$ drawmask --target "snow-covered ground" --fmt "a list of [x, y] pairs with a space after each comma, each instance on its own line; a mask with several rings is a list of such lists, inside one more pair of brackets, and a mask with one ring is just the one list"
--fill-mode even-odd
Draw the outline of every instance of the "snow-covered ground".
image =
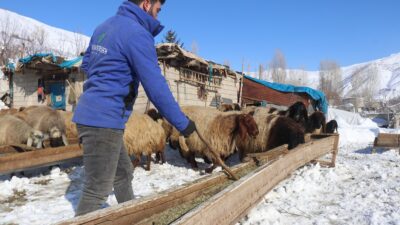
[[372, 153], [372, 144], [378, 132], [393, 133], [400, 133], [400, 130], [379, 129], [371, 120], [362, 118], [356, 114], [330, 109], [329, 119], [337, 119], [339, 126], [340, 140], [339, 153], [335, 168], [322, 168], [318, 165], [308, 165], [295, 172], [290, 178], [279, 184], [276, 188], [266, 195], [260, 204], [249, 213], [247, 217], [242, 220], [240, 224], [352, 224], [356, 225], [363, 224], [400, 224], [400, 156], [398, 150], [383, 151], [378, 149], [376, 153]]
[[[400, 130], [381, 130], [370, 120], [348, 112], [331, 109], [329, 115], [329, 119], [335, 118], [339, 122], [340, 145], [336, 168], [322, 168], [317, 165], [309, 165], [300, 169], [270, 192], [257, 207], [252, 210], [240, 223], [247, 224], [400, 224], [400, 156], [396, 150], [371, 152], [371, 146], [375, 136], [379, 132], [400, 133]], [[52, 224], [73, 217], [82, 185], [83, 170], [80, 164], [61, 168], [56, 167], [42, 174], [34, 173], [29, 174], [25, 177], [12, 177], [6, 176], [0, 177], [0, 224]], [[152, 164], [152, 169], [149, 173], [140, 168], [135, 170], [133, 184], [135, 194], [137, 198], [150, 195], [197, 179], [203, 176], [198, 172], [191, 170], [189, 165], [182, 160], [176, 151], [167, 149], [167, 164], [163, 165]], [[108, 199], [107, 205], [117, 205], [115, 198], [112, 194]]]

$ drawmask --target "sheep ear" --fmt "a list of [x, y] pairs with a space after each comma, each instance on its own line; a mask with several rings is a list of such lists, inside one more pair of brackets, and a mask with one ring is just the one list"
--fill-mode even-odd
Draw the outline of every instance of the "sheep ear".
[[33, 141], [32, 137], [30, 136], [29, 136], [27, 141], [27, 145], [28, 147], [32, 147]]
[[62, 134], [62, 139], [65, 146], [69, 145], [68, 144], [68, 140], [65, 134]]

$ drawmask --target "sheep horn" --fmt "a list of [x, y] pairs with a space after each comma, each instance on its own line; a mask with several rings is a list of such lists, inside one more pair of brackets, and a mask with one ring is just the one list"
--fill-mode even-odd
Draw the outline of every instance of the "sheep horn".
[[68, 140], [65, 134], [62, 134], [62, 139], [65, 146], [69, 145], [68, 144]]

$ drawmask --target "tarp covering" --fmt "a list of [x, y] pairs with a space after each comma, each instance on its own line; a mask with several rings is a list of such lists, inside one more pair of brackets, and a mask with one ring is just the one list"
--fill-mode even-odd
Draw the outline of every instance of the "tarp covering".
[[57, 58], [53, 55], [55, 54], [49, 53], [38, 53], [31, 55], [24, 58], [19, 59], [19, 62], [23, 63], [21, 64], [26, 64], [31, 62], [32, 61], [36, 58], [39, 58], [50, 57], [48, 56], [52, 57], [52, 62], [55, 63], [57, 62]]
[[14, 63], [8, 63], [6, 66], [6, 68], [10, 70], [12, 72], [16, 71], [15, 70], [15, 66]]
[[324, 93], [308, 87], [296, 86], [284, 84], [276, 83], [272, 83], [267, 81], [261, 80], [245, 75], [245, 78], [258, 83], [269, 88], [282, 92], [295, 93], [305, 93], [309, 95], [316, 103], [316, 106], [325, 114], [329, 113], [328, 112], [328, 103], [326, 97]]
[[64, 68], [71, 68], [77, 65], [78, 64], [80, 64], [83, 58], [84, 57], [80, 56], [76, 58], [71, 60], [67, 60], [58, 65], [59, 67]]

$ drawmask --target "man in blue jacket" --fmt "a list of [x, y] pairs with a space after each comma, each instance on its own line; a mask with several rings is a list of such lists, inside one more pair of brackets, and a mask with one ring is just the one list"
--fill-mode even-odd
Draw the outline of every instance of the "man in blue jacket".
[[83, 59], [82, 68], [86, 73], [88, 78], [84, 85], [84, 92], [80, 98], [72, 120], [77, 124], [79, 134], [84, 150], [84, 159], [85, 179], [83, 191], [78, 205], [76, 215], [82, 215], [101, 208], [108, 196], [113, 190], [119, 203], [134, 199], [131, 182], [133, 178], [133, 170], [131, 161], [124, 147], [123, 136], [125, 125], [131, 113], [138, 91], [139, 82], [141, 83], [148, 97], [163, 116], [184, 135], [188, 136], [195, 131], [195, 124], [182, 113], [161, 73], [154, 44], [154, 37], [160, 33], [163, 28], [157, 20], [157, 16], [165, 0], [130, 0], [122, 3], [116, 15], [110, 18], [96, 28]]

